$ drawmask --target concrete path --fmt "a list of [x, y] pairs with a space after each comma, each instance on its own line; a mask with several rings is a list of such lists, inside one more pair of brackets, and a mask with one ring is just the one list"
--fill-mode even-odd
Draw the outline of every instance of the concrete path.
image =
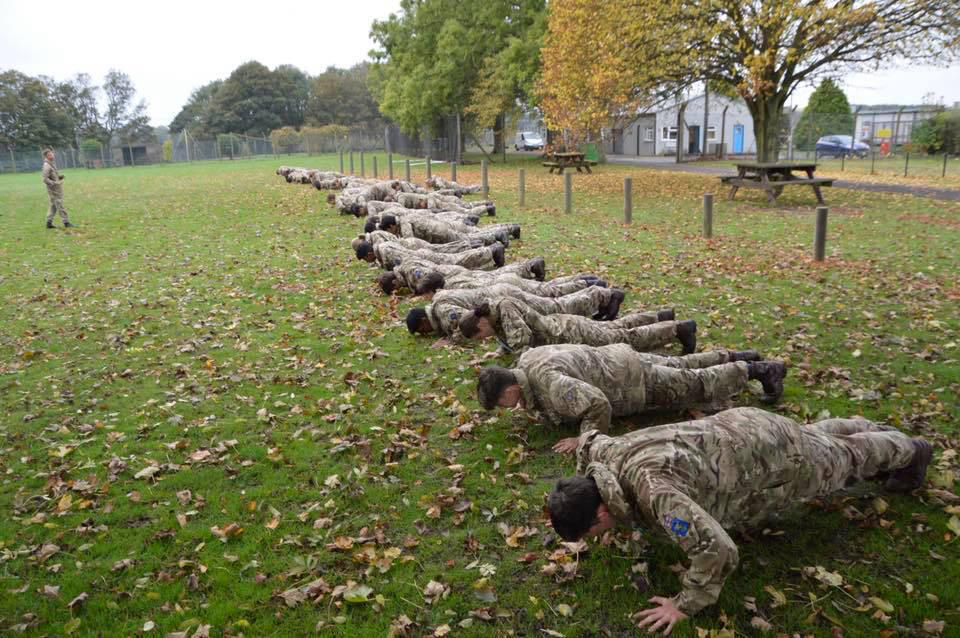
[[[868, 192], [902, 194], [944, 201], [960, 202], [960, 190], [944, 189], [930, 187], [866, 182], [845, 180], [836, 180], [833, 184], [833, 188], [838, 188]], [[639, 168], [710, 175], [724, 175], [733, 174], [733, 169], [714, 166], [705, 166], [692, 163], [676, 164], [673, 158], [666, 158], [660, 157], [654, 158], [608, 155], [607, 163], [634, 166]]]

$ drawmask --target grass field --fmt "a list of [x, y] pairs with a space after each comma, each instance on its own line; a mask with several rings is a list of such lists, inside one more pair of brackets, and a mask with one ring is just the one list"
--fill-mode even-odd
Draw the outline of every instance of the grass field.
[[[430, 340], [412, 338], [399, 321], [416, 301], [378, 295], [373, 268], [355, 259], [347, 244], [361, 224], [328, 208], [322, 192], [284, 182], [272, 173], [281, 162], [335, 168], [335, 157], [66, 172], [66, 203], [77, 229], [44, 230], [46, 196], [38, 174], [0, 176], [0, 472], [0, 633], [29, 635], [352, 636], [462, 636], [637, 636], [630, 618], [653, 595], [674, 595], [683, 556], [662, 536], [617, 537], [578, 556], [558, 545], [542, 513], [543, 496], [573, 463], [549, 452], [559, 433], [515, 413], [482, 413], [474, 399], [475, 361], [487, 349], [429, 349]], [[493, 167], [490, 180], [499, 220], [523, 223], [523, 239], [510, 245], [509, 260], [545, 255], [550, 275], [592, 270], [628, 292], [625, 310], [673, 305], [680, 317], [697, 319], [702, 347], [754, 348], [790, 362], [787, 390], [778, 410], [803, 422], [825, 415], [866, 415], [936, 441], [939, 458], [930, 489], [911, 497], [886, 495], [872, 483], [798, 510], [786, 523], [739, 538], [741, 562], [716, 605], [678, 628], [674, 635], [919, 636], [960, 633], [960, 510], [954, 482], [960, 448], [960, 327], [960, 205], [836, 189], [827, 193], [831, 206], [827, 262], [810, 261], [814, 211], [811, 193], [786, 191], [774, 209], [755, 191], [730, 204], [718, 196], [714, 240], [700, 239], [699, 197], [719, 190], [716, 178], [602, 166], [594, 176], [575, 175], [574, 215], [562, 214], [562, 181], [533, 161]], [[623, 226], [620, 191], [625, 175], [634, 177], [634, 224]], [[617, 432], [690, 415], [677, 414], [617, 422]], [[517, 207], [516, 168], [527, 171], [527, 207]], [[479, 168], [462, 167], [460, 181], [479, 181]]]

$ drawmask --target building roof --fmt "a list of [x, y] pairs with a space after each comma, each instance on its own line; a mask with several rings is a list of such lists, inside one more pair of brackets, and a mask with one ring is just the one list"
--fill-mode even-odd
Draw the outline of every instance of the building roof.
[[891, 104], [869, 105], [858, 105], [852, 104], [851, 109], [858, 114], [883, 113], [895, 113], [900, 111], [907, 112], [923, 112], [940, 111], [944, 107], [937, 105], [909, 105]]

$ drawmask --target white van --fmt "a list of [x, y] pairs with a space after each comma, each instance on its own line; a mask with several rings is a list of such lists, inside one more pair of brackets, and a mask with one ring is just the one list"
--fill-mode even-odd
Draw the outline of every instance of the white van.
[[543, 150], [544, 142], [542, 138], [538, 133], [530, 132], [517, 132], [515, 140], [515, 150]]

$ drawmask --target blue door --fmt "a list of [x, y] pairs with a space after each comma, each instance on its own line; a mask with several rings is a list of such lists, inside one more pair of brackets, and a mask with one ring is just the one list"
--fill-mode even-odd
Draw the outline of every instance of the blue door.
[[733, 154], [743, 154], [744, 136], [744, 126], [739, 124], [734, 126], [733, 135]]

